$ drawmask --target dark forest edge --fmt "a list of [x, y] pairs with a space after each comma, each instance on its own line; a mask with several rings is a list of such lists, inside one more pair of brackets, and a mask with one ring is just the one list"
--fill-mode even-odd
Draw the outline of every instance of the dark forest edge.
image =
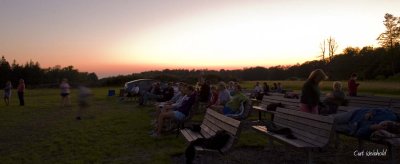
[[269, 67], [265, 67], [259, 66], [233, 70], [214, 70], [200, 69], [196, 70], [180, 69], [166, 69], [159, 71], [149, 71], [127, 75], [120, 75], [99, 79], [95, 73], [81, 72], [72, 66], [63, 67], [57, 66], [46, 68], [41, 68], [39, 63], [31, 61], [23, 65], [17, 64], [15, 59], [11, 65], [4, 56], [0, 61], [0, 84], [3, 84], [10, 79], [14, 87], [20, 78], [24, 78], [29, 88], [33, 88], [38, 87], [42, 88], [51, 87], [57, 87], [62, 78], [68, 78], [72, 85], [81, 84], [92, 86], [111, 86], [122, 85], [128, 81], [144, 78], [150, 78], [162, 81], [180, 81], [190, 83], [195, 83], [201, 75], [212, 82], [223, 81], [231, 81], [278, 80], [305, 80], [311, 71], [321, 68], [326, 72], [330, 80], [347, 80], [350, 74], [357, 73], [360, 80], [373, 80], [400, 81], [400, 18], [389, 14], [385, 14], [383, 23], [386, 30], [377, 37], [382, 47], [376, 47], [366, 46], [362, 48], [354, 47], [346, 47], [341, 54], [333, 54], [327, 58], [323, 58], [319, 60], [308, 61], [301, 64], [289, 65], [281, 65]]

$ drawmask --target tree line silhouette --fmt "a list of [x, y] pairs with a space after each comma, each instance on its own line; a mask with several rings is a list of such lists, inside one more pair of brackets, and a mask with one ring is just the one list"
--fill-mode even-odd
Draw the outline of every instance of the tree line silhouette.
[[58, 87], [60, 82], [63, 78], [67, 78], [73, 85], [80, 83], [87, 85], [93, 85], [97, 84], [98, 78], [95, 73], [81, 72], [77, 69], [72, 66], [62, 67], [58, 65], [53, 67], [47, 68], [41, 68], [39, 63], [37, 62], [30, 61], [25, 64], [17, 64], [15, 60], [10, 64], [3, 55], [0, 61], [0, 87], [7, 81], [12, 81], [13, 86], [17, 86], [19, 79], [24, 79], [28, 88], [41, 87]]
[[204, 76], [211, 81], [228, 80], [301, 80], [306, 79], [311, 71], [320, 68], [325, 70], [331, 80], [347, 80], [352, 73], [357, 73], [360, 80], [387, 80], [400, 81], [400, 18], [387, 13], [385, 14], [383, 23], [386, 30], [377, 37], [381, 47], [366, 46], [361, 48], [357, 47], [346, 47], [341, 54], [336, 54], [338, 44], [334, 38], [330, 37], [323, 41], [320, 46], [321, 52], [320, 59], [306, 62], [289, 66], [277, 65], [279, 66], [265, 67], [260, 66], [233, 70], [226, 70], [222, 69], [218, 71], [205, 69], [201, 70], [197, 70], [177, 69], [173, 70], [167, 69], [160, 71], [150, 71], [123, 76], [122, 75], [101, 79], [103, 85], [120, 85], [129, 80], [141, 78], [152, 78], [160, 80], [175, 81], [195, 82], [199, 76]]
[[[196, 70], [182, 69], [168, 69], [151, 71], [115, 76], [99, 79], [95, 73], [81, 72], [72, 66], [63, 67], [57, 66], [46, 68], [41, 68], [38, 62], [29, 61], [24, 65], [17, 64], [15, 60], [11, 65], [3, 56], [0, 62], [0, 84], [4, 84], [7, 80], [11, 80], [15, 86], [19, 78], [24, 78], [28, 86], [37, 87], [48, 87], [57, 86], [62, 78], [68, 78], [71, 84], [83, 83], [87, 85], [106, 86], [117, 85], [121, 85], [128, 81], [143, 78], [150, 78], [162, 81], [181, 81], [191, 83], [196, 82], [201, 75], [212, 82], [222, 81], [263, 80], [302, 80], [306, 79], [311, 71], [320, 68], [324, 70], [331, 80], [347, 80], [350, 74], [357, 73], [360, 80], [400, 80], [400, 17], [396, 17], [390, 14], [385, 14], [383, 23], [386, 30], [377, 37], [381, 47], [366, 46], [361, 48], [357, 47], [346, 47], [341, 54], [335, 54], [338, 44], [334, 38], [330, 37], [320, 44], [321, 52], [319, 60], [308, 61], [301, 64], [289, 65], [288, 66], [282, 65], [267, 67], [258, 66], [254, 67], [232, 70], [214, 70], [200, 69]], [[324, 57], [327, 51], [328, 56]]]

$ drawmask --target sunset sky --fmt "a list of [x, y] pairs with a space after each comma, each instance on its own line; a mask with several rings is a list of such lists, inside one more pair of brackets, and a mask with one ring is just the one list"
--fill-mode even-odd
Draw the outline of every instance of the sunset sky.
[[229, 69], [256, 66], [268, 66], [294, 64], [315, 59], [320, 54], [319, 43], [328, 37], [333, 36], [339, 44], [339, 52], [349, 46], [378, 46], [376, 39], [384, 29], [382, 21], [386, 12], [400, 17], [400, 0], [301, 0], [154, 0], [139, 1], [129, 0], [0, 0], [0, 56], [4, 56], [10, 61], [17, 60], [20, 64], [30, 60], [37, 61], [44, 67], [58, 65], [65, 66], [72, 65], [82, 71], [96, 72], [100, 77], [166, 68], [188, 68]]

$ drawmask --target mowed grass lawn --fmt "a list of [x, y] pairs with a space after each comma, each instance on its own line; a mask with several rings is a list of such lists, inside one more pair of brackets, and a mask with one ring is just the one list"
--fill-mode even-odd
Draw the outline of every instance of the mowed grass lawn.
[[[0, 102], [0, 163], [174, 163], [171, 157], [175, 155], [182, 155], [186, 147], [185, 141], [182, 136], [176, 138], [174, 134], [165, 135], [158, 139], [150, 138], [148, 132], [153, 128], [150, 124], [152, 117], [153, 107], [139, 107], [133, 102], [121, 102], [115, 97], [107, 97], [108, 88], [93, 88], [94, 96], [91, 101], [91, 106], [87, 109], [84, 119], [80, 121], [75, 120], [77, 109], [77, 90], [72, 89], [72, 107], [60, 107], [59, 89], [35, 89], [26, 91], [26, 106], [20, 107], [14, 90], [10, 106], [5, 106], [5, 102]], [[267, 137], [259, 134], [247, 127], [242, 130], [239, 141], [235, 148], [236, 154], [228, 155], [227, 159], [244, 161], [239, 163], [254, 163], [259, 158], [254, 158], [255, 154], [261, 153], [259, 147], [267, 146]], [[357, 141], [343, 136], [345, 148], [339, 151], [339, 161], [358, 162], [359, 159], [353, 157], [352, 153], [355, 149]], [[389, 94], [394, 97], [399, 91], [399, 84], [390, 83], [379, 85], [384, 88], [379, 89], [375, 86], [371, 93], [380, 94]], [[284, 87], [296, 90], [301, 86], [302, 82], [293, 82], [283, 81]], [[336, 157], [338, 151], [334, 150], [331, 154], [332, 159], [323, 157], [318, 159], [324, 163], [333, 163], [328, 161], [334, 160], [339, 163]], [[198, 122], [202, 121], [202, 114], [197, 114], [192, 120]], [[255, 82], [244, 82], [243, 86], [252, 87]], [[250, 119], [257, 120], [257, 114], [253, 113]], [[265, 161], [275, 157], [258, 157]], [[361, 82], [361, 87], [374, 84]], [[297, 155], [295, 159], [304, 159], [304, 155]], [[290, 149], [284, 149], [284, 154], [288, 154]], [[329, 81], [322, 84], [330, 87]], [[369, 150], [375, 149], [376, 145], [372, 145]], [[268, 151], [274, 156], [275, 151]], [[371, 159], [365, 157], [364, 162]]]
[[[360, 94], [373, 95], [383, 96], [396, 97], [400, 98], [400, 82], [396, 82], [374, 81], [358, 81], [358, 83], [360, 83], [358, 90]], [[270, 87], [275, 83], [279, 82], [283, 85], [284, 89], [288, 89], [297, 91], [301, 91], [301, 88], [304, 83], [304, 81], [246, 81], [242, 82], [243, 87], [250, 89], [253, 88], [256, 82], [261, 82], [259, 83], [267, 82]], [[323, 81], [320, 85], [321, 90], [325, 92], [333, 90], [332, 89], [333, 81]], [[347, 81], [341, 81], [343, 86], [343, 90], [347, 93], [348, 88], [347, 85]]]
[[[181, 137], [176, 138], [174, 134], [166, 135], [159, 139], [150, 138], [148, 133], [151, 128], [150, 122], [152, 107], [138, 107], [136, 103], [130, 102], [119, 102], [116, 97], [106, 97], [108, 88], [98, 88], [93, 89], [94, 95], [91, 106], [87, 111], [86, 118], [80, 121], [75, 120], [77, 108], [77, 90], [73, 90], [71, 95], [72, 107], [60, 107], [60, 98], [58, 89], [38, 89], [26, 91], [26, 106], [22, 107], [18, 106], [18, 101], [15, 92], [13, 93], [10, 106], [5, 106], [4, 102], [0, 102], [0, 163], [171, 163], [171, 156], [177, 154], [183, 153], [186, 147], [184, 139]], [[267, 142], [262, 135], [254, 135], [256, 132], [250, 131], [242, 133], [243, 138], [240, 144], [249, 145], [263, 145]], [[195, 118], [201, 121], [201, 116]]]

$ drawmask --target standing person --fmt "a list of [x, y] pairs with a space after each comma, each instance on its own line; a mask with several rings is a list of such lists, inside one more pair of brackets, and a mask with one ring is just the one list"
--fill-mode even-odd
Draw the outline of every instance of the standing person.
[[20, 104], [20, 106], [24, 106], [25, 104], [24, 100], [25, 84], [23, 79], [20, 79], [19, 82], [18, 89], [17, 87], [18, 96]]
[[353, 73], [350, 78], [348, 82], [349, 96], [357, 96], [357, 92], [358, 86], [361, 84], [357, 83], [356, 84], [357, 76], [355, 73]]
[[79, 120], [81, 120], [83, 116], [84, 108], [85, 110], [88, 106], [89, 108], [89, 98], [92, 94], [91, 90], [89, 88], [85, 87], [82, 85], [78, 86], [79, 92], [78, 98], [79, 108], [78, 110], [76, 119]]
[[4, 100], [7, 106], [9, 105], [9, 100], [11, 96], [11, 93], [12, 85], [10, 81], [7, 81], [4, 89]]
[[302, 92], [300, 100], [300, 109], [301, 111], [315, 114], [318, 114], [318, 105], [321, 104], [320, 99], [320, 94], [319, 83], [323, 80], [327, 79], [328, 78], [324, 72], [320, 69], [315, 69], [317, 70], [312, 71], [302, 88]]
[[62, 99], [61, 100], [61, 106], [70, 105], [70, 101], [69, 97], [70, 93], [70, 84], [69, 86], [68, 81], [65, 77], [62, 81], [61, 85], [60, 83], [61, 94], [60, 94]]

